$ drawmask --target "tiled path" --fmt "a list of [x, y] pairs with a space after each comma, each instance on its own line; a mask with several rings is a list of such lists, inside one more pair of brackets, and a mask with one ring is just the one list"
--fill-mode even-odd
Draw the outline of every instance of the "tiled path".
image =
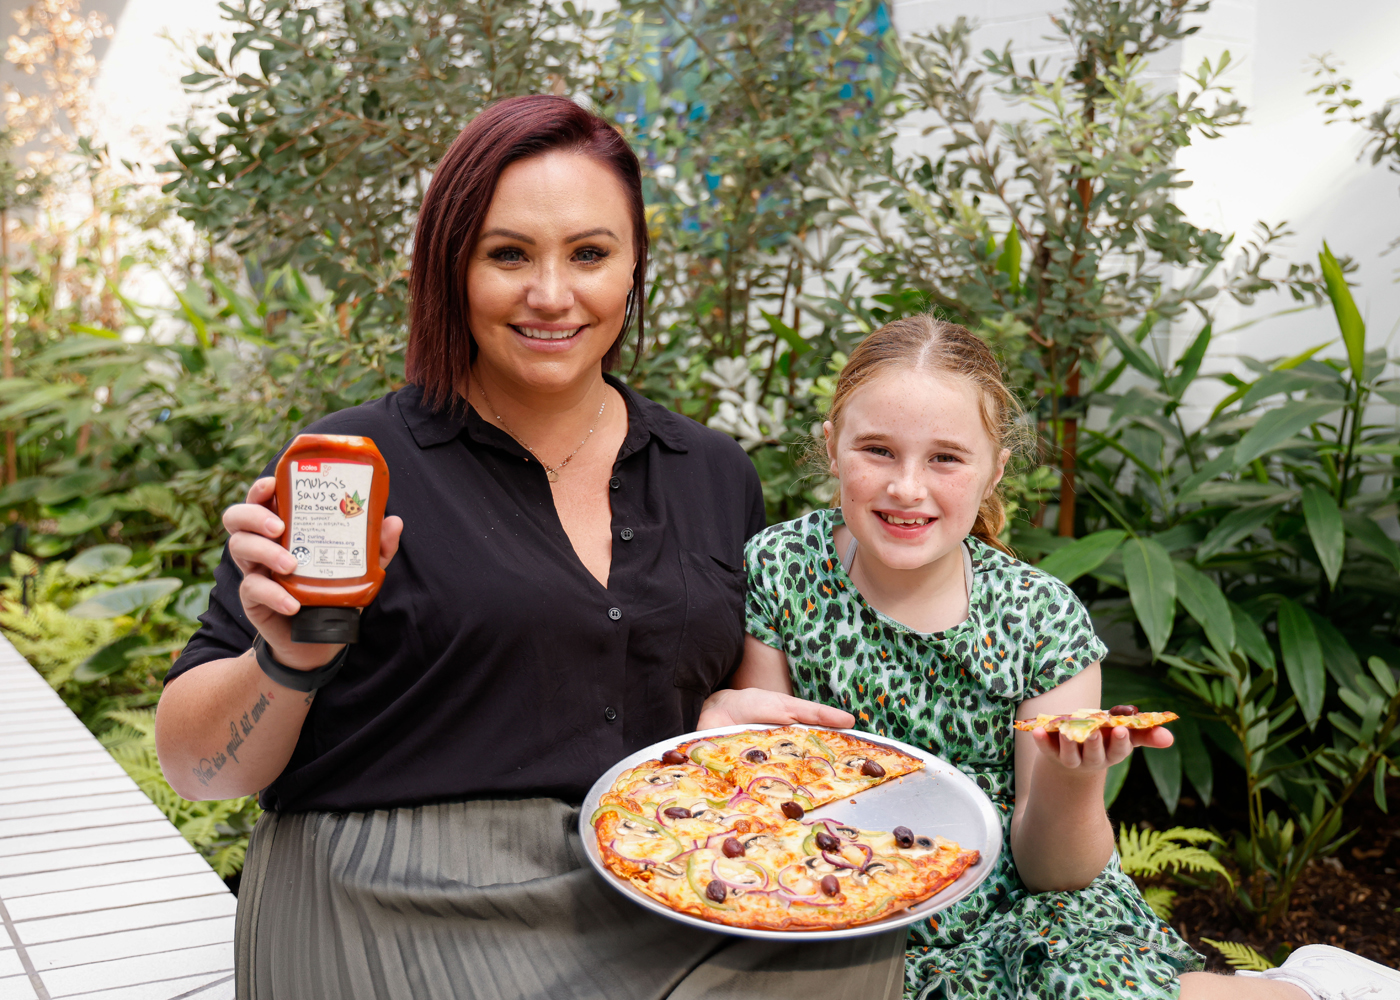
[[95, 1000], [232, 1000], [234, 898], [221, 881], [13, 647], [0, 637], [0, 924], [0, 1000], [55, 1000], [72, 997]]

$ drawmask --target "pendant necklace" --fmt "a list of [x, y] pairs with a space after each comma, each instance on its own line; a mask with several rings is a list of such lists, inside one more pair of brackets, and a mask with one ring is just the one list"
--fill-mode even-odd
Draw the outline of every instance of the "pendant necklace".
[[[559, 471], [568, 465], [590, 438], [596, 429], [606, 406], [607, 399], [605, 386], [604, 397], [592, 426], [576, 448], [562, 461], [552, 468], [525, 442], [510, 428], [501, 415], [495, 413], [495, 419], [503, 430], [534, 456], [545, 470], [549, 483], [556, 483], [559, 478]], [[495, 408], [481, 382], [473, 375], [472, 380], [489, 408], [494, 414]]]

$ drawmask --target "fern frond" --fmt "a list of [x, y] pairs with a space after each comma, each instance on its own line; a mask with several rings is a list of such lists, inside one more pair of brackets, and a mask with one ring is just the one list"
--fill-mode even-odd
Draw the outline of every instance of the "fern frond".
[[153, 740], [155, 732], [155, 709], [116, 710], [106, 713], [107, 717], [115, 721], [129, 729]]
[[1233, 968], [1254, 971], [1265, 971], [1275, 967], [1274, 963], [1246, 944], [1202, 938], [1203, 942], [1219, 950]]
[[1150, 886], [1142, 890], [1143, 899], [1158, 917], [1164, 921], [1170, 921], [1177, 892], [1170, 888], [1163, 886]]
[[1232, 880], [1228, 872], [1209, 851], [1195, 845], [1206, 843], [1224, 844], [1222, 840], [1212, 832], [1196, 828], [1176, 827], [1163, 831], [1140, 828], [1129, 828], [1121, 824], [1118, 847], [1122, 869], [1126, 874], [1146, 877], [1173, 871], [1210, 871], [1221, 875], [1233, 886]]

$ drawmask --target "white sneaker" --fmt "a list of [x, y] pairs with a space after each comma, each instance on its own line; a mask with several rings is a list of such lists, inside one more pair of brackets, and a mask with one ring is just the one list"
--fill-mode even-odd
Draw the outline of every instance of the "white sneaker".
[[1289, 983], [1305, 990], [1316, 1000], [1400, 1000], [1400, 972], [1366, 959], [1342, 949], [1326, 945], [1307, 945], [1294, 950], [1281, 967], [1262, 972], [1240, 971], [1235, 975], [1258, 977]]

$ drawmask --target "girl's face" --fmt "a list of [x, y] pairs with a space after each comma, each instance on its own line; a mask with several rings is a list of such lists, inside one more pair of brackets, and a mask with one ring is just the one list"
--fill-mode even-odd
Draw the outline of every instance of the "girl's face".
[[502, 173], [467, 266], [468, 322], [478, 350], [477, 362], [495, 379], [536, 391], [553, 392], [598, 376], [601, 361], [621, 332], [635, 259], [632, 243], [632, 219], [623, 185], [608, 167], [580, 154], [554, 151], [512, 163]]
[[859, 542], [862, 558], [873, 557], [892, 570], [914, 570], [927, 566], [954, 551], [971, 530], [981, 503], [999, 483], [1010, 451], [998, 448], [983, 425], [981, 392], [968, 380], [924, 371], [898, 370], [873, 378], [848, 397], [838, 433], [829, 420], [824, 426], [831, 473], [839, 478], [844, 522]]

